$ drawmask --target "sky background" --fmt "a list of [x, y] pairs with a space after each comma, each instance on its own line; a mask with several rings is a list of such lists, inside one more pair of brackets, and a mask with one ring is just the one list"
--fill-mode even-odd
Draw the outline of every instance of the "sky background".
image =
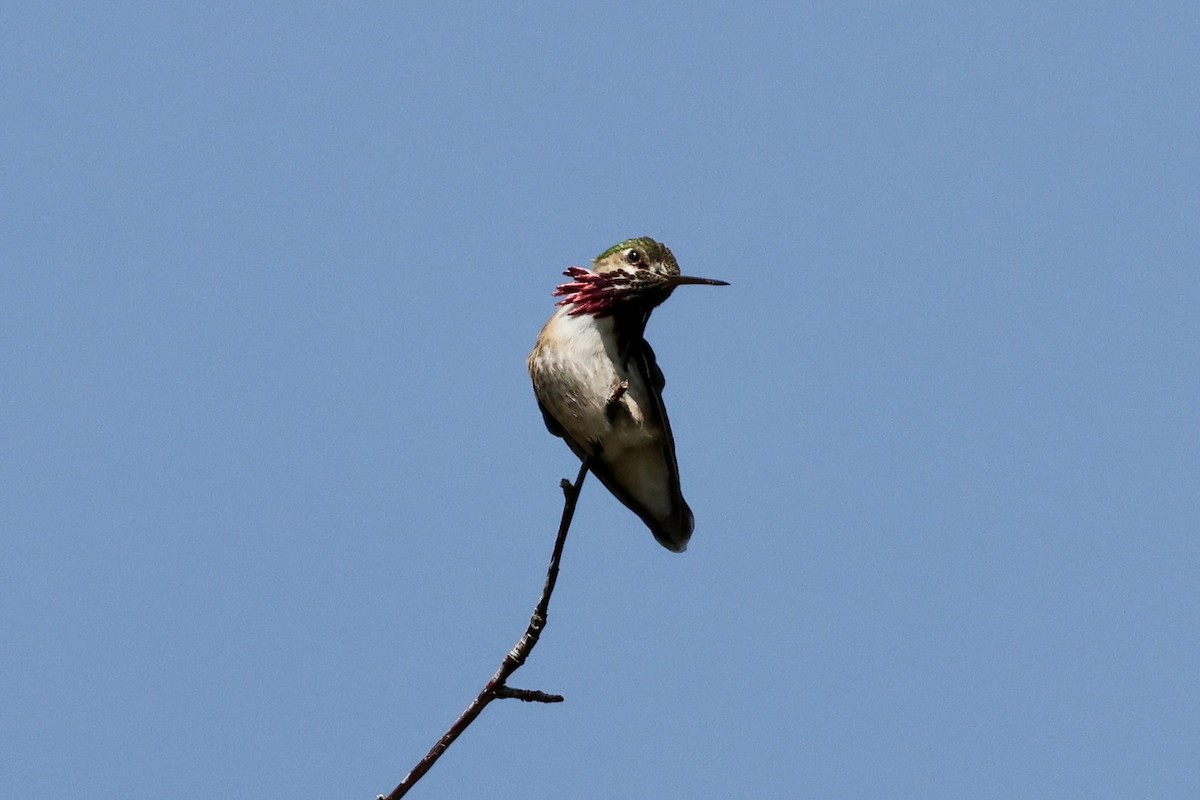
[[1197, 798], [1200, 787], [1200, 11], [1194, 3], [614, 4], [569, 4], [55, 3], [8, 3], [0, 13], [0, 796], [15, 798], [372, 798], [391, 789], [464, 708], [523, 630], [540, 591], [573, 456], [544, 429], [523, 364], [565, 269], [632, 235], [668, 242], [686, 272], [729, 280], [731, 287], [682, 289], [650, 320], [696, 532], [686, 555], [671, 555], [595, 481], [585, 488], [543, 641], [513, 684], [566, 694], [564, 705], [493, 704], [410, 797], [657, 798]]

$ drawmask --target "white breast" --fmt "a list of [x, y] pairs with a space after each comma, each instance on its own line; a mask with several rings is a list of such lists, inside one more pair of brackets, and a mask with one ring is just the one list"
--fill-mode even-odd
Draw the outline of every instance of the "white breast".
[[[592, 442], [600, 442], [611, 456], [624, 448], [642, 446], [657, 439], [656, 432], [645, 428], [643, 410], [652, 400], [642, 375], [635, 369], [631, 370], [618, 363], [612, 319], [580, 315], [572, 316], [560, 307], [544, 328], [529, 363], [541, 401], [575, 441], [584, 446]], [[609, 421], [605, 403], [623, 379], [629, 385], [621, 401], [628, 413], [617, 414], [615, 424]]]

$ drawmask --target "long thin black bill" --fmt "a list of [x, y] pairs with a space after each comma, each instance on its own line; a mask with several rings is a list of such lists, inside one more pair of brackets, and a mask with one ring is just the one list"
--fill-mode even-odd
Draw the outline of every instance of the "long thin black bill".
[[674, 285], [704, 285], [723, 286], [730, 285], [727, 281], [706, 278], [687, 276], [675, 276], [670, 279]]

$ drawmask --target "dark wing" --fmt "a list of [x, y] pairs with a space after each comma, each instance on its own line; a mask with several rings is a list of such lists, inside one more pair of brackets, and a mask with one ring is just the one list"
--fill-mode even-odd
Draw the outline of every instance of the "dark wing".
[[665, 387], [665, 376], [658, 364], [654, 353], [648, 342], [643, 338], [641, 344], [641, 351], [643, 356], [646, 372], [649, 377], [652, 385], [658, 395], [658, 403], [663, 422], [667, 423], [665, 410], [662, 406], [661, 393]]
[[[651, 423], [661, 427], [664, 435], [660, 452], [653, 455], [667, 466], [669, 490], [671, 497], [669, 514], [665, 517], [653, 514], [630, 492], [626, 490], [606, 461], [602, 452], [592, 460], [591, 470], [617, 499], [641, 518], [661, 545], [675, 552], [683, 552], [694, 528], [693, 515], [682, 495], [673, 435], [661, 394], [665, 379], [649, 343], [640, 338], [630, 349], [628, 357], [637, 360], [634, 365], [646, 378], [651, 390], [652, 404], [644, 411], [652, 417]], [[564, 437], [579, 457], [583, 455], [580, 447], [568, 437]]]
[[535, 391], [535, 396], [540, 411], [541, 411], [546, 429], [553, 435], [560, 438], [567, 438], [565, 430], [562, 426], [541, 401], [537, 396]]
[[666, 383], [664, 374], [657, 363], [656, 357], [649, 343], [643, 338], [640, 350], [645, 369], [654, 389], [654, 410], [660, 420], [664, 434], [663, 454], [669, 467], [672, 492], [673, 517], [669, 529], [661, 533], [652, 527], [656, 537], [666, 548], [679, 552], [684, 550], [693, 532], [694, 520], [692, 512], [682, 495], [675, 441], [662, 395]]

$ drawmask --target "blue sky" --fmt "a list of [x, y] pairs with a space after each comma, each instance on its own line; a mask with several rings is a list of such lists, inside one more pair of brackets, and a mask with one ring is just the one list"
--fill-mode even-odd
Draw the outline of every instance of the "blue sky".
[[566, 694], [562, 706], [493, 705], [410, 796], [635, 798], [1200, 797], [1200, 377], [1200, 14], [1194, 4], [772, 4], [442, 5], [36, 3], [0, 11], [0, 403], [0, 793], [7, 797], [371, 797], [391, 789], [476, 693], [523, 629], [540, 589], [572, 457], [543, 427], [523, 365], [562, 271], [635, 234], [667, 241], [687, 272], [730, 280], [728, 289], [681, 289], [650, 321], [697, 533], [686, 555], [672, 555], [594, 481], [584, 490], [545, 637], [514, 684]]

